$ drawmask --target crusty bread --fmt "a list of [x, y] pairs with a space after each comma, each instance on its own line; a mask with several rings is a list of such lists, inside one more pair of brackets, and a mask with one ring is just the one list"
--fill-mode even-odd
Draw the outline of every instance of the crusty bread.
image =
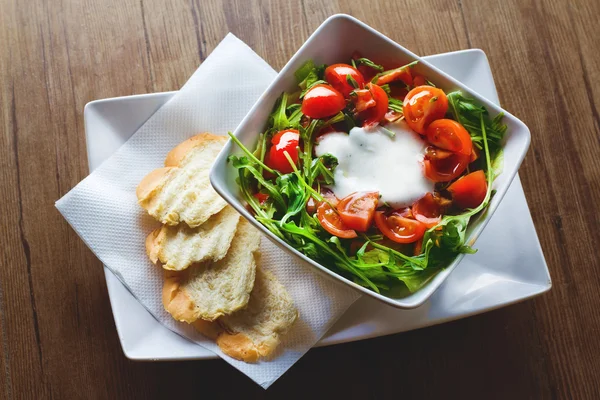
[[160, 261], [165, 269], [180, 271], [189, 267], [190, 265], [208, 260], [217, 261], [225, 257], [235, 233], [241, 216], [232, 206], [227, 206], [216, 214], [212, 216], [203, 224], [195, 228], [189, 228], [186, 223], [173, 226], [164, 225], [151, 233], [146, 240], [146, 248], [148, 256], [153, 263]]
[[280, 342], [280, 338], [289, 330], [297, 318], [298, 313], [289, 294], [285, 289], [270, 272], [257, 268], [254, 287], [247, 307], [232, 314], [221, 317], [217, 322], [196, 321], [193, 326], [204, 335], [215, 340], [224, 353], [234, 358], [247, 362], [255, 362], [261, 357], [267, 357], [273, 352]]
[[224, 258], [216, 262], [205, 262], [192, 265], [184, 271], [176, 274], [172, 273], [166, 279], [163, 288], [163, 303], [166, 310], [177, 320], [191, 323], [198, 319], [211, 321], [240, 309], [247, 305], [254, 284], [256, 267], [255, 254], [258, 250], [260, 242], [260, 233], [246, 220], [241, 218], [227, 254]]
[[164, 168], [157, 169], [149, 173], [139, 184], [136, 191], [139, 204], [152, 216], [162, 223], [169, 225], [176, 225], [183, 221], [193, 228], [202, 224], [225, 207], [226, 203], [213, 189], [209, 180], [209, 171], [216, 157], [227, 140], [225, 136], [214, 135], [209, 133], [201, 133], [183, 142], [177, 146], [167, 155]]

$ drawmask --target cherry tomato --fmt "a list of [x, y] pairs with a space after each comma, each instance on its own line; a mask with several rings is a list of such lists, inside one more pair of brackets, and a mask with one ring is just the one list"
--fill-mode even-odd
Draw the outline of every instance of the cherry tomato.
[[354, 102], [355, 106], [357, 112], [361, 112], [369, 108], [376, 106], [376, 102], [370, 90], [368, 89], [360, 89], [354, 91], [352, 101]]
[[394, 122], [401, 118], [403, 115], [403, 114], [396, 111], [389, 109], [384, 116], [385, 121], [388, 122]]
[[448, 157], [437, 160], [432, 160], [425, 158], [424, 163], [425, 176], [429, 179], [435, 182], [448, 182], [458, 177], [463, 173], [469, 163], [470, 155], [466, 156], [459, 153], [454, 153]]
[[487, 192], [487, 184], [485, 175], [482, 170], [478, 170], [460, 178], [449, 186], [448, 190], [452, 195], [453, 203], [460, 208], [475, 208], [481, 204], [484, 200]]
[[439, 148], [471, 156], [473, 146], [471, 137], [464, 127], [459, 123], [450, 119], [439, 119], [430, 123], [426, 130], [426, 135], [428, 142]]
[[412, 212], [416, 220], [421, 222], [427, 227], [425, 228], [430, 228], [438, 224], [441, 220], [442, 211], [440, 206], [431, 193], [427, 193], [426, 195], [414, 203], [412, 207]]
[[480, 151], [474, 146], [473, 146], [470, 158], [470, 163], [474, 162], [475, 161], [479, 158], [479, 155]]
[[448, 101], [444, 92], [440, 89], [429, 86], [418, 86], [411, 90], [405, 97], [403, 109], [407, 124], [415, 131], [421, 134], [425, 134], [426, 129], [431, 122], [437, 119], [443, 118], [447, 111], [448, 107]]
[[256, 198], [260, 204], [262, 204], [268, 200], [269, 196], [268, 194], [258, 192], [253, 195]]
[[371, 225], [376, 207], [378, 202], [379, 196], [379, 192], [355, 192], [340, 200], [337, 209], [340, 217], [346, 227], [361, 232], [367, 231]]
[[403, 81], [406, 85], [413, 86], [413, 79], [411, 74], [410, 67], [405, 66], [403, 67], [397, 68], [380, 75], [375, 83], [379, 85], [389, 84], [389, 83], [397, 81]]
[[284, 174], [293, 172], [293, 169], [285, 155], [284, 153], [286, 150], [295, 164], [298, 160], [298, 152], [297, 148], [299, 143], [299, 131], [294, 129], [288, 129], [276, 133], [271, 140], [272, 145], [266, 159], [266, 165], [273, 169], [277, 170]]
[[322, 188], [321, 190], [321, 194], [324, 199], [332, 205], [332, 206], [337, 208], [338, 204], [339, 204], [339, 200], [332, 191], [327, 188]]
[[340, 218], [337, 212], [326, 203], [322, 202], [319, 206], [317, 210], [317, 216], [321, 225], [326, 231], [335, 236], [348, 239], [354, 238], [358, 237], [355, 231], [348, 228]]
[[423, 237], [426, 228], [424, 224], [416, 220], [403, 217], [398, 212], [393, 212], [390, 216], [386, 216], [382, 211], [377, 211], [374, 218], [377, 226], [381, 233], [391, 240], [398, 243], [413, 243]]
[[329, 85], [323, 84], [318, 84], [309, 89], [303, 98], [301, 111], [310, 118], [319, 119], [334, 115], [341, 111], [346, 105], [344, 97], [341, 93]]
[[453, 152], [446, 150], [444, 150], [434, 146], [428, 146], [426, 149], [425, 157], [430, 160], [441, 160], [449, 157], [453, 155]]
[[356, 69], [350, 65], [346, 64], [334, 64], [327, 67], [324, 74], [325, 80], [345, 97], [348, 97], [351, 92], [356, 89], [348, 82], [347, 77], [349, 75], [355, 80], [358, 85], [358, 89], [364, 87], [365, 82], [361, 73]]
[[416, 86], [420, 86], [427, 85], [427, 81], [425, 77], [421, 75], [414, 75], [413, 78], [413, 86], [418, 87]]
[[369, 108], [361, 113], [359, 113], [359, 117], [363, 120], [363, 126], [368, 128], [376, 126], [385, 116], [388, 110], [388, 98], [387, 94], [381, 87], [377, 85], [372, 83], [368, 83], [367, 88], [371, 93], [376, 103], [374, 107]]

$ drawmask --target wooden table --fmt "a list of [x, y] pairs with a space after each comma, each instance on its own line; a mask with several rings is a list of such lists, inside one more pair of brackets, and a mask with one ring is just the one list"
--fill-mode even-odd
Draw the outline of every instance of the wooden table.
[[[600, 398], [600, 228], [600, 54], [600, 3], [596, 0], [507, 0], [487, 3], [479, 0], [359, 1], [163, 1], [157, 0], [33, 1], [0, 0], [0, 218], [3, 227], [0, 243], [0, 398], [141, 398], [181, 396], [299, 398]], [[352, 14], [422, 56], [473, 47], [483, 49], [489, 57], [502, 104], [531, 127], [532, 145], [520, 171], [533, 217], [553, 279], [554, 289], [541, 297], [486, 314], [432, 328], [365, 341], [312, 350], [266, 392], [222, 361], [144, 363], [128, 361], [122, 354], [110, 308], [101, 265], [54, 208], [54, 202], [88, 174], [82, 113], [85, 104], [94, 99], [178, 89], [228, 31], [234, 32], [277, 69], [281, 67], [325, 17], [338, 12]]]

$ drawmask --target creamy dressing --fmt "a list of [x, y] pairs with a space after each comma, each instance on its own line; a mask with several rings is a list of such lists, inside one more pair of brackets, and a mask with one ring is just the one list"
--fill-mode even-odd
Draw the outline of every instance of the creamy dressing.
[[381, 197], [380, 202], [384, 201], [394, 208], [406, 207], [410, 205], [428, 192], [432, 192], [434, 188], [434, 183], [428, 180], [423, 173], [422, 162], [426, 145], [419, 135], [412, 131], [403, 121], [386, 125], [386, 128], [395, 133], [394, 138], [381, 127], [369, 130], [357, 127], [351, 129], [349, 134], [341, 132], [329, 133], [321, 137], [315, 148], [317, 156], [329, 153], [337, 158], [339, 163], [334, 172], [335, 183], [330, 188], [339, 199], [358, 191], [379, 191]]

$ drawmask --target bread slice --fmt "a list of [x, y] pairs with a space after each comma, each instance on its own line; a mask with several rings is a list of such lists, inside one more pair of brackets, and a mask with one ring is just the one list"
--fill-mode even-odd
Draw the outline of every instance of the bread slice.
[[224, 316], [215, 322], [210, 322], [198, 320], [193, 324], [196, 329], [206, 336], [215, 340], [224, 353], [236, 359], [248, 362], [256, 362], [261, 357], [267, 357], [273, 352], [280, 342], [282, 336], [287, 333], [299, 315], [291, 297], [275, 276], [268, 271], [257, 267], [254, 288], [251, 294], [249, 303], [246, 308], [229, 315]]
[[216, 157], [227, 140], [225, 136], [214, 135], [209, 133], [201, 133], [183, 142], [170, 151], [165, 160], [165, 167], [157, 169], [149, 173], [139, 184], [136, 191], [138, 202], [152, 216], [164, 224], [171, 225], [176, 225], [183, 221], [193, 228], [199, 226], [225, 207], [226, 203], [213, 189], [209, 180], [209, 171]]
[[186, 223], [173, 226], [164, 225], [151, 233], [146, 240], [146, 248], [148, 256], [153, 263], [160, 261], [165, 269], [178, 271], [186, 269], [193, 264], [209, 260], [217, 261], [225, 257], [236, 231], [241, 216], [232, 206], [227, 206], [216, 214], [212, 216], [203, 224], [196, 228], [189, 228]]
[[163, 288], [163, 304], [166, 310], [177, 320], [191, 323], [198, 319], [211, 321], [247, 306], [254, 283], [256, 266], [255, 254], [258, 250], [260, 242], [260, 232], [245, 219], [241, 218], [227, 255], [222, 259], [216, 262], [207, 262], [195, 264], [183, 271], [176, 274], [171, 272], [166, 278]]

